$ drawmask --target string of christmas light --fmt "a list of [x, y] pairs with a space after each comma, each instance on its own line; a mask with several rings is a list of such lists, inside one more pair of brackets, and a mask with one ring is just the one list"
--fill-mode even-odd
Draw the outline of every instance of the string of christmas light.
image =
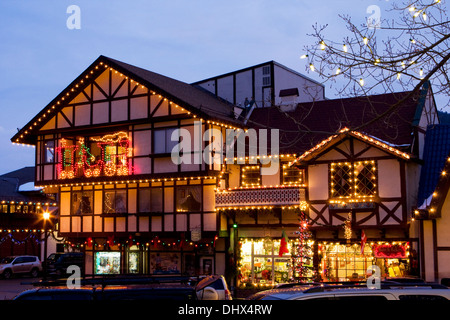
[[89, 247], [102, 248], [115, 246], [119, 247], [134, 246], [153, 249], [170, 248], [178, 249], [186, 247], [191, 248], [214, 247], [218, 236], [215, 236], [213, 240], [207, 240], [193, 241], [186, 239], [180, 239], [174, 240], [166, 239], [162, 239], [158, 237], [153, 237], [152, 240], [145, 238], [138, 239], [130, 237], [127, 239], [115, 240], [114, 237], [108, 237], [108, 240], [103, 239], [99, 242], [95, 239], [89, 238], [83, 241], [76, 242], [72, 240], [66, 240], [63, 245], [67, 247], [78, 248]]
[[197, 180], [212, 180], [218, 178], [215, 176], [192, 176], [188, 177], [181, 177], [159, 178], [146, 179], [132, 180], [126, 180], [104, 181], [91, 181], [70, 183], [52, 184], [44, 186], [38, 186], [42, 188], [47, 187], [51, 188], [56, 187], [93, 186], [98, 185], [102, 185], [125, 184], [135, 184], [139, 183], [141, 184], [170, 182], [170, 183], [178, 181]]
[[308, 219], [306, 214], [304, 211], [300, 211], [298, 216], [299, 224], [298, 230], [296, 232], [298, 240], [295, 246], [292, 247], [292, 251], [291, 255], [293, 268], [293, 276], [294, 280], [303, 282], [310, 281], [313, 275], [313, 266], [312, 262], [313, 254], [313, 247], [314, 241], [310, 239], [313, 237], [311, 233], [308, 229]]
[[317, 145], [305, 152], [294, 160], [288, 164], [293, 165], [300, 162], [308, 156], [317, 151], [324, 148], [327, 145], [340, 136], [340, 134], [348, 134], [358, 138], [360, 138], [369, 143], [373, 145], [381, 148], [400, 157], [404, 159], [408, 160], [412, 157], [407, 153], [401, 151], [385, 142], [373, 137], [369, 136], [357, 131], [352, 131], [348, 128], [344, 128], [339, 131], [339, 134], [333, 135], [321, 141]]
[[[90, 138], [97, 143], [97, 147], [101, 150], [101, 154], [98, 159], [92, 154], [90, 148], [87, 146], [83, 137], [79, 138], [78, 143], [74, 145], [68, 145], [66, 138], [61, 140], [61, 146], [55, 148], [59, 161], [56, 166], [59, 179], [72, 179], [80, 176], [80, 171], [82, 172], [81, 175], [87, 178], [95, 177], [99, 177], [102, 173], [106, 176], [124, 176], [132, 174], [133, 170], [130, 163], [129, 158], [133, 149], [129, 147], [131, 143], [126, 132], [119, 132], [106, 135], [100, 138]], [[80, 160], [76, 161], [77, 157]]]
[[[448, 87], [448, 80], [446, 76], [446, 65], [449, 58], [448, 46], [446, 42], [450, 37], [447, 33], [442, 33], [441, 26], [447, 24], [444, 6], [440, 6], [441, 0], [429, 1], [415, 1], [409, 2], [407, 7], [402, 7], [398, 3], [393, 4], [391, 12], [398, 11], [398, 19], [383, 19], [376, 14], [368, 18], [365, 24], [354, 24], [349, 16], [342, 16], [350, 35], [345, 37], [344, 41], [334, 41], [325, 39], [324, 32], [326, 27], [317, 25], [313, 27], [316, 43], [306, 47], [306, 53], [299, 57], [306, 60], [305, 70], [318, 73], [326, 81], [343, 81], [343, 86], [342, 90], [353, 95], [360, 94], [368, 95], [369, 91], [381, 86], [381, 92], [394, 91], [399, 85], [403, 89], [409, 87], [419, 87], [433, 76], [436, 84], [443, 88]], [[390, 36], [385, 38], [384, 32], [390, 31]], [[379, 35], [377, 30], [383, 30]]]

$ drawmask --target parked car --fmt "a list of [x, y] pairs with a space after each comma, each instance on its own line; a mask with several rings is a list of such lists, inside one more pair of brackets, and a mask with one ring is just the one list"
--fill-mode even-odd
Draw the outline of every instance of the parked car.
[[47, 259], [46, 268], [47, 266], [47, 274], [51, 275], [62, 276], [67, 274], [67, 268], [71, 265], [75, 265], [80, 267], [81, 273], [84, 274], [84, 254], [79, 252], [72, 252], [68, 253], [54, 253], [50, 255]]
[[186, 301], [197, 300], [196, 292], [194, 288], [190, 286], [174, 286], [157, 284], [159, 285], [116, 285], [103, 287], [87, 286], [77, 289], [69, 289], [66, 287], [48, 287], [26, 290], [15, 297], [14, 300], [83, 300], [112, 301], [125, 300], [129, 301], [136, 300], [167, 300]]
[[11, 256], [3, 258], [0, 262], [0, 273], [4, 278], [8, 279], [17, 274], [29, 274], [33, 277], [37, 277], [42, 270], [42, 266], [40, 261], [37, 256], [29, 256], [26, 255], [22, 256]]
[[68, 289], [67, 287], [54, 287], [50, 288], [37, 288], [26, 290], [14, 297], [13, 300], [93, 300], [94, 298], [93, 288]]
[[28, 290], [16, 296], [15, 300], [117, 300], [177, 300], [181, 301], [192, 300], [231, 300], [232, 298], [226, 282], [223, 276], [215, 275], [217, 276], [208, 276], [200, 280], [187, 277], [128, 277], [128, 276], [85, 279], [80, 280], [80, 288], [74, 291], [70, 291], [65, 284], [65, 280], [59, 279], [60, 280], [40, 281], [33, 284], [39, 288]]
[[212, 275], [206, 277], [199, 282], [196, 286], [196, 292], [198, 300], [232, 300], [232, 297], [227, 285], [226, 281], [224, 277], [220, 275]]
[[263, 291], [257, 293], [247, 298], [247, 300], [314, 300], [318, 301], [337, 300], [346, 300], [350, 301], [354, 300], [365, 301], [398, 300], [419, 301], [439, 301], [450, 300], [450, 289], [442, 285], [422, 283], [406, 283], [402, 284], [386, 284], [381, 286], [381, 289], [370, 289], [362, 285], [351, 286], [341, 285], [316, 285], [311, 287], [305, 286], [300, 286], [289, 288], [282, 288]]

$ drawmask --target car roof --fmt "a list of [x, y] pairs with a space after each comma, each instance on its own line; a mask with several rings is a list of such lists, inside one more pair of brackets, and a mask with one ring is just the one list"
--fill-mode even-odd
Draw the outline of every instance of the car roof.
[[366, 283], [333, 283], [329, 284], [325, 283], [320, 284], [314, 283], [297, 284], [291, 287], [277, 288], [258, 292], [247, 298], [247, 299], [252, 300], [264, 299], [265, 298], [286, 300], [295, 299], [301, 296], [311, 296], [325, 294], [349, 294], [354, 293], [361, 294], [392, 293], [424, 294], [442, 294], [450, 298], [450, 290], [446, 286], [434, 283], [396, 283], [384, 282], [379, 289], [371, 289], [367, 287]]
[[252, 300], [257, 300], [263, 298], [261, 297], [270, 296], [276, 297], [280, 299], [288, 299], [290, 296], [300, 294], [309, 289], [313, 288], [315, 286], [311, 285], [301, 285], [303, 286], [298, 286], [287, 288], [277, 288], [261, 291], [256, 293], [252, 295], [247, 299]]
[[370, 289], [366, 287], [341, 287], [337, 286], [335, 287], [326, 287], [325, 290], [313, 290], [317, 288], [302, 290], [291, 290], [296, 288], [285, 289], [279, 292], [266, 293], [262, 298], [269, 297], [272, 299], [289, 300], [293, 300], [302, 297], [310, 297], [326, 295], [349, 295], [353, 294], [362, 295], [383, 295], [390, 294], [395, 296], [404, 295], [440, 295], [450, 299], [450, 290], [447, 288], [434, 289], [427, 286], [408, 286], [380, 289]]

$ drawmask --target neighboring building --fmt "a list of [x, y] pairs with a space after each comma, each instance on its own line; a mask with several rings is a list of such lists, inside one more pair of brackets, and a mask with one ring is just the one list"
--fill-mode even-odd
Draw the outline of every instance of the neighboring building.
[[247, 106], [254, 106], [258, 108], [279, 105], [294, 105], [298, 103], [325, 99], [325, 87], [321, 84], [281, 64], [274, 61], [264, 63], [195, 82], [193, 84], [206, 90], [236, 106], [243, 108]]
[[[44, 259], [43, 255], [44, 235], [45, 230], [54, 230], [57, 214], [57, 205], [56, 200], [52, 197], [43, 193], [43, 190], [34, 188], [34, 167], [26, 167], [0, 176], [0, 258], [12, 255], [22, 255], [26, 254], [39, 256], [42, 261]], [[56, 248], [56, 240], [50, 235], [47, 245], [48, 252], [55, 252]], [[44, 210], [50, 212], [52, 219], [44, 224], [43, 214]]]
[[[407, 92], [356, 98], [329, 100], [300, 104], [293, 109], [283, 112], [278, 107], [254, 109], [248, 122], [263, 128], [280, 128], [280, 166], [276, 174], [262, 175], [260, 170], [265, 167], [258, 163], [250, 163], [250, 156], [243, 165], [228, 164], [225, 172], [229, 182], [216, 195], [216, 208], [236, 225], [230, 237], [238, 265], [240, 285], [264, 285], [282, 282], [294, 276], [291, 255], [304, 230], [298, 227], [305, 221], [312, 236], [308, 241], [311, 251], [303, 263], [319, 274], [308, 274], [326, 281], [355, 279], [364, 279], [369, 265], [379, 265], [382, 276], [419, 275], [417, 261], [421, 250], [418, 237], [414, 232], [410, 233], [411, 209], [416, 205], [423, 146], [427, 125], [438, 122], [437, 112], [430, 89], [426, 85], [418, 95]], [[282, 230], [288, 235], [290, 243], [290, 253], [278, 256]], [[368, 239], [361, 254], [362, 230]], [[393, 112], [385, 113], [399, 101], [403, 101]], [[361, 127], [356, 131], [347, 129]]]
[[450, 278], [450, 271], [449, 267], [450, 259], [450, 239], [449, 235], [450, 223], [450, 204], [449, 191], [450, 183], [449, 179], [450, 171], [450, 125], [446, 124], [441, 124], [428, 127], [424, 154], [424, 163], [421, 173], [417, 206], [413, 212], [415, 232], [418, 234], [420, 240], [421, 258], [421, 277], [428, 281], [439, 281], [445, 278]]

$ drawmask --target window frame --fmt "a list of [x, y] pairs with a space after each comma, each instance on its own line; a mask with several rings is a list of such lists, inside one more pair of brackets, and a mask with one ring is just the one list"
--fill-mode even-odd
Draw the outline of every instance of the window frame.
[[[178, 133], [178, 139], [177, 141], [173, 141], [171, 140], [171, 136], [174, 131], [180, 129], [177, 127], [169, 127], [165, 128], [157, 128], [153, 129], [152, 136], [152, 142], [153, 154], [170, 154], [175, 146], [179, 144], [180, 139], [179, 130]], [[162, 147], [162, 143], [160, 139], [156, 139], [156, 132], [164, 132], [164, 150], [158, 150], [155, 148], [159, 147], [158, 148]], [[167, 134], [170, 132], [170, 135]], [[157, 141], [154, 140], [159, 140]]]
[[[124, 215], [128, 213], [128, 194], [127, 189], [105, 189], [103, 190], [102, 199], [102, 214], [107, 215]], [[105, 202], [107, 193], [114, 193], [114, 198], [113, 203], [114, 201], [114, 208], [113, 212], [107, 212], [106, 210], [106, 206]], [[118, 212], [117, 211], [117, 193], [119, 192], [124, 194], [124, 211]]]
[[[329, 172], [328, 176], [329, 184], [328, 182], [329, 190], [329, 199], [333, 200], [342, 199], [340, 200], [353, 199], [361, 199], [364, 203], [364, 199], [370, 198], [371, 199], [378, 196], [378, 164], [376, 160], [357, 160], [353, 161], [343, 161], [330, 163], [328, 167]], [[366, 185], [363, 187], [371, 192], [359, 193], [355, 194], [359, 184], [362, 179], [355, 179], [355, 173], [358, 177], [363, 174], [367, 176], [367, 173], [363, 173], [364, 170], [369, 170], [374, 171], [372, 179], [373, 180], [371, 188]], [[334, 175], [336, 171], [335, 166], [342, 167], [344, 171], [340, 179], [344, 179], [342, 176], [346, 175], [344, 182], [348, 185], [349, 189], [346, 191], [336, 190], [336, 186], [335, 182], [337, 179]], [[364, 167], [356, 174], [355, 165], [364, 165]], [[341, 183], [339, 188], [344, 189], [343, 183]], [[371, 166], [371, 169], [367, 169], [367, 166]], [[343, 168], [345, 166], [350, 167], [347, 169]]]
[[[288, 162], [282, 162], [281, 165], [281, 184], [286, 186], [292, 185], [303, 184], [307, 183], [305, 181], [306, 172], [305, 168], [299, 168], [295, 166], [290, 166], [289, 167]], [[298, 170], [300, 179], [299, 177], [298, 181], [291, 182], [285, 181], [285, 176], [289, 177], [293, 177], [290, 175], [285, 175], [285, 170], [288, 171], [295, 171], [291, 168], [295, 168], [295, 170]]]
[[[159, 214], [164, 212], [164, 189], [161, 185], [157, 187], [145, 187], [139, 188], [137, 192], [138, 196], [137, 203], [137, 212], [140, 214], [151, 214], [155, 213]], [[156, 189], [161, 190], [161, 210], [159, 211], [155, 211], [152, 206], [154, 193], [153, 195], [151, 191]], [[141, 196], [142, 198], [141, 192], [147, 191], [148, 189], [149, 193], [149, 202], [148, 207], [149, 205], [149, 209], [148, 211], [144, 211], [141, 207]]]
[[[71, 192], [70, 196], [71, 196], [70, 200], [71, 208], [71, 215], [89, 215], [94, 214], [94, 200], [95, 202], [94, 195], [94, 191], [92, 190], [75, 190]], [[77, 193], [81, 194], [81, 196], [82, 198], [84, 193], [89, 193], [91, 194], [89, 197], [92, 201], [90, 205], [91, 212], [81, 212], [77, 213], [78, 210], [75, 211], [74, 208], [74, 194], [78, 194]]]
[[[255, 164], [249, 165], [251, 164], [247, 164], [245, 165], [241, 165], [240, 168], [240, 186], [243, 187], [259, 187], [262, 185], [261, 172], [261, 165], [259, 164]], [[246, 172], [246, 170], [255, 170], [257, 169], [253, 167], [258, 167], [259, 174], [258, 177], [250, 178], [244, 176], [244, 172]], [[259, 183], [244, 183], [245, 178], [246, 179], [257, 179]], [[249, 173], [251, 174], [255, 174], [255, 177], [257, 173]]]

